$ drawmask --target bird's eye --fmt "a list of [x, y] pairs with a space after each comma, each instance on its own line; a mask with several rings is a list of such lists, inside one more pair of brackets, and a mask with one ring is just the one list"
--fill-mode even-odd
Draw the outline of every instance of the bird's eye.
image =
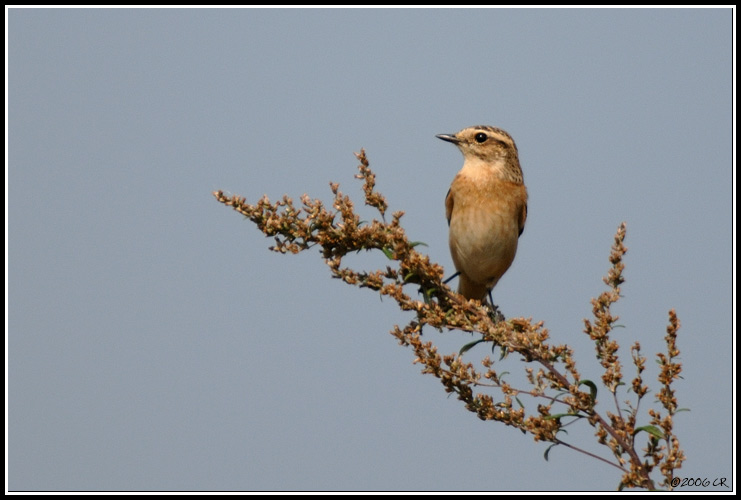
[[485, 142], [487, 140], [488, 136], [484, 133], [480, 132], [475, 135], [475, 138], [476, 142], [481, 143]]

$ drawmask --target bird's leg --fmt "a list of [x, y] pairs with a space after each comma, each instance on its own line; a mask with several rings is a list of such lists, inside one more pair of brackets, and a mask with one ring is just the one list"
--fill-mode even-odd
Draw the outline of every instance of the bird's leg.
[[451, 276], [443, 281], [443, 284], [446, 284], [456, 277], [460, 274], [460, 272], [456, 272]]
[[496, 323], [506, 320], [504, 316], [497, 306], [493, 303], [492, 290], [489, 290], [488, 295], [488, 304], [485, 304], [489, 307], [490, 311], [489, 315], [493, 322]]

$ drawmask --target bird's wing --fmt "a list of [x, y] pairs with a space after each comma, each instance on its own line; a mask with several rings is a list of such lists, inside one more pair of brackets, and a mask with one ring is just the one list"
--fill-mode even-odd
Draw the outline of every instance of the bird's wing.
[[449, 189], [445, 199], [446, 217], [449, 226], [450, 224], [451, 216], [453, 208], [454, 201], [453, 199], [453, 195], [451, 189]]
[[518, 236], [522, 234], [526, 220], [527, 216], [527, 203], [524, 203], [521, 210], [518, 223], [519, 229], [519, 231]]

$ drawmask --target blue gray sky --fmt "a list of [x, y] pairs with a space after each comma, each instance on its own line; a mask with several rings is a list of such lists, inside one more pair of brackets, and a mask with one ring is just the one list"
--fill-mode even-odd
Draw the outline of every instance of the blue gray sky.
[[[677, 416], [674, 426], [688, 458], [679, 476], [733, 480], [734, 216], [732, 9], [305, 9], [9, 9], [7, 15], [7, 461], [9, 490], [615, 490], [618, 471], [586, 456], [556, 447], [544, 461], [546, 445], [501, 424], [480, 421], [413, 362], [414, 356], [386, 332], [412, 318], [372, 293], [332, 280], [317, 251], [287, 257], [267, 251], [271, 242], [239, 215], [216, 202], [210, 192], [220, 189], [249, 198], [310, 195], [330, 201], [329, 181], [339, 182], [365, 215], [353, 152], [365, 148], [391, 210], [405, 210], [403, 224], [412, 239], [426, 242], [429, 255], [452, 273], [442, 199], [463, 160], [458, 150], [434, 137], [480, 123], [506, 128], [516, 140], [530, 196], [529, 216], [515, 262], [493, 293], [504, 314], [544, 320], [554, 342], [572, 344], [585, 377], [600, 378], [593, 347], [582, 332], [592, 299], [602, 291], [613, 234], [622, 220], [628, 226], [624, 297], [615, 309], [624, 327], [615, 336], [626, 348], [637, 339], [648, 357], [662, 350], [668, 310], [675, 307], [682, 323], [679, 340], [685, 377], [675, 385], [680, 406], [692, 409]], [[457, 351], [471, 336], [431, 331], [425, 334], [446, 353]], [[571, 442], [608, 457], [585, 425], [569, 427]], [[351, 262], [369, 270], [385, 264], [383, 255], [359, 254]], [[649, 360], [646, 376], [654, 390], [657, 367]], [[472, 361], [487, 354], [485, 347], [469, 352]], [[644, 425], [653, 397], [642, 403]]]

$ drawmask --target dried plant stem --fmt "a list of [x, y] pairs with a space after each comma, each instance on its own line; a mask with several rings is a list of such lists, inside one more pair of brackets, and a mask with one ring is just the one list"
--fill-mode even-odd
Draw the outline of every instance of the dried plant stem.
[[[569, 346], [549, 344], [549, 333], [543, 323], [520, 317], [502, 321], [492, 314], [493, 308], [455, 293], [443, 281], [443, 268], [415, 249], [420, 243], [410, 241], [400, 223], [404, 212], [393, 212], [390, 222], [386, 220], [387, 201], [375, 188], [375, 178], [363, 150], [356, 155], [360, 162], [358, 178], [362, 180], [365, 204], [377, 210], [382, 220], [362, 222], [350, 198], [340, 193], [338, 184], [330, 184], [334, 199], [330, 210], [321, 201], [304, 195], [299, 209], [287, 195], [273, 204], [265, 196], [253, 205], [240, 196], [228, 196], [220, 191], [213, 193], [217, 200], [242, 214], [276, 242], [270, 249], [283, 253], [296, 253], [318, 246], [333, 276], [349, 284], [373, 290], [396, 301], [401, 310], [414, 312], [415, 318], [404, 327], [394, 326], [390, 333], [403, 345], [412, 349], [423, 373], [432, 374], [440, 380], [446, 392], [455, 393], [467, 409], [483, 420], [495, 420], [531, 434], [535, 440], [561, 445], [616, 467], [623, 473], [618, 487], [656, 489], [652, 474], [657, 468], [663, 477], [662, 486], [670, 489], [674, 470], [681, 467], [685, 457], [673, 432], [672, 418], [678, 410], [673, 384], [681, 371], [676, 343], [679, 321], [672, 309], [666, 338], [667, 354], [657, 355], [661, 366], [659, 401], [666, 413], [649, 409], [650, 425], [636, 427], [641, 399], [649, 392], [641, 376], [645, 363], [637, 341], [630, 350], [637, 373], [630, 386], [637, 400], [622, 409], [616, 393], [623, 384], [622, 365], [617, 355], [619, 344], [610, 336], [618, 318], [611, 313], [611, 306], [620, 299], [626, 226], [622, 223], [616, 233], [610, 256], [611, 267], [604, 281], [609, 288], [592, 301], [594, 319], [584, 321], [584, 332], [594, 344], [596, 355], [603, 369], [601, 383], [611, 394], [617, 413], [598, 411], [598, 384], [581, 378]], [[476, 343], [487, 343], [500, 347], [503, 357], [514, 354], [520, 355], [531, 389], [511, 387], [488, 356], [482, 360], [483, 370], [477, 369], [461, 356]], [[597, 443], [610, 448], [614, 461], [563, 441], [557, 434], [577, 419], [588, 422], [596, 431]], [[479, 334], [480, 338], [453, 354], [441, 356], [431, 341], [422, 341], [422, 330], [425, 325], [441, 331], [460, 330]], [[380, 250], [389, 260], [389, 266], [372, 271], [357, 271], [343, 265], [344, 256], [361, 250]], [[636, 447], [636, 438], [639, 434], [648, 438], [642, 459]], [[553, 413], [553, 404], [565, 407], [565, 412]], [[488, 390], [493, 393], [476, 393], [473, 389]]]

